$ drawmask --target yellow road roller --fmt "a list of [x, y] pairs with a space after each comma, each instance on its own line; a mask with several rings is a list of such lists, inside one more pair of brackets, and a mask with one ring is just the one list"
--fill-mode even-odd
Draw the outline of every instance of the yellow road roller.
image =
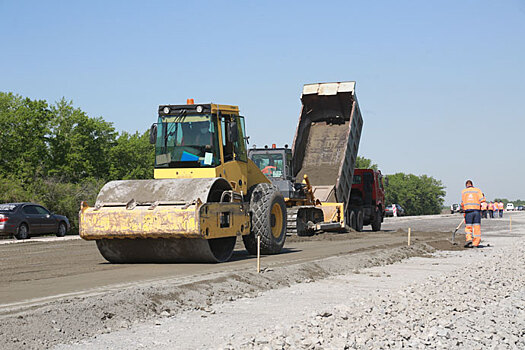
[[247, 156], [244, 116], [239, 115], [238, 106], [211, 104], [194, 104], [189, 99], [186, 105], [160, 105], [158, 111], [158, 121], [151, 127], [150, 142], [155, 145], [155, 157], [154, 180], [127, 180], [111, 181], [103, 186], [93, 207], [84, 202], [81, 206], [79, 228], [80, 236], [86, 240], [94, 240], [103, 258], [114, 263], [224, 262], [230, 259], [238, 236], [242, 236], [245, 247], [249, 253], [255, 254], [257, 250], [257, 236], [261, 239], [261, 254], [275, 254], [281, 252], [286, 236], [286, 208], [283, 196], [279, 191]]

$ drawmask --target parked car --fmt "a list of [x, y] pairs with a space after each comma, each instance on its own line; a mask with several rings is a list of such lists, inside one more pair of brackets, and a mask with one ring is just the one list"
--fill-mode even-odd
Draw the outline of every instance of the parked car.
[[456, 213], [461, 212], [461, 207], [460, 205], [455, 203], [456, 204], [452, 204], [450, 208], [451, 214], [452, 214]]
[[[385, 216], [393, 216], [393, 205], [391, 204], [392, 205], [387, 205], [385, 209]], [[403, 216], [405, 215], [405, 211], [403, 207], [401, 205], [397, 204], [395, 204], [397, 208], [397, 216]]]
[[519, 206], [517, 206], [516, 210], [521, 211], [525, 210], [525, 207], [521, 205]]
[[70, 227], [69, 220], [65, 216], [54, 214], [42, 206], [34, 203], [7, 203], [5, 204], [0, 204], [0, 235], [13, 235], [18, 239], [26, 239], [31, 236], [43, 234], [55, 234], [59, 237], [65, 236]]
[[507, 211], [513, 211], [515, 209], [513, 203], [507, 203], [506, 210]]

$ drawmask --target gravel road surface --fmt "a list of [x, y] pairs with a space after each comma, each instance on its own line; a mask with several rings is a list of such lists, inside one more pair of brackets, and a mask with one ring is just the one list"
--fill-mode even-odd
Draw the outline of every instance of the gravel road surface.
[[[460, 326], [468, 329], [497, 302], [519, 298], [522, 270], [508, 271], [508, 267], [524, 253], [516, 242], [524, 235], [525, 213], [513, 213], [513, 232], [508, 232], [509, 218], [483, 222], [484, 242], [490, 242], [492, 247], [475, 250], [464, 250], [445, 241], [462, 217], [448, 215], [417, 218], [392, 218], [384, 221], [385, 231], [316, 236], [311, 238], [288, 240], [286, 253], [263, 258], [264, 274], [253, 273], [254, 259], [238, 249], [232, 262], [224, 264], [147, 265], [111, 265], [105, 263], [92, 243], [79, 240], [14, 244], [0, 247], [0, 296], [4, 302], [0, 307], [0, 341], [8, 348], [82, 347], [87, 348], [316, 348], [430, 346], [471, 346], [496, 345], [504, 347], [520, 346], [523, 336], [515, 329], [523, 329], [523, 310], [507, 304], [508, 313], [495, 314], [495, 321], [507, 330], [503, 338], [486, 338], [482, 323], [466, 333]], [[411, 247], [406, 247], [406, 230], [410, 226], [413, 231]], [[481, 269], [489, 271], [493, 277], [480, 279], [476, 272]], [[439, 322], [449, 316], [450, 322], [442, 326]], [[498, 293], [488, 294], [486, 290], [502, 290]], [[516, 318], [513, 324], [509, 316], [512, 312]]]

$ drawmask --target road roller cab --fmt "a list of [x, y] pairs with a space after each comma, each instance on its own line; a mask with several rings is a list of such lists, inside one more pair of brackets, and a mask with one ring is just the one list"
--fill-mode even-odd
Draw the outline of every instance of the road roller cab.
[[227, 260], [231, 257], [237, 236], [242, 236], [247, 250], [252, 254], [256, 252], [256, 237], [261, 236], [261, 250], [263, 254], [278, 253], [284, 244], [286, 233], [286, 208], [282, 196], [247, 155], [244, 117], [240, 116], [238, 106], [190, 103], [185, 105], [160, 105], [158, 112], [158, 121], [151, 126], [150, 142], [155, 145], [155, 159], [154, 180], [124, 180], [108, 182], [101, 190], [93, 207], [83, 203], [80, 214], [80, 234], [82, 238], [96, 241], [101, 254], [110, 262], [184, 262], [189, 261], [218, 262]]

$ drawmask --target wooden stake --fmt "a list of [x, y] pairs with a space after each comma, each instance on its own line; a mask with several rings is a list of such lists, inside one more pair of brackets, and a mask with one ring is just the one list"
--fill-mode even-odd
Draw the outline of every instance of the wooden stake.
[[408, 228], [408, 246], [410, 246], [411, 242], [411, 228]]
[[260, 273], [260, 237], [258, 234], [257, 239], [257, 273]]

